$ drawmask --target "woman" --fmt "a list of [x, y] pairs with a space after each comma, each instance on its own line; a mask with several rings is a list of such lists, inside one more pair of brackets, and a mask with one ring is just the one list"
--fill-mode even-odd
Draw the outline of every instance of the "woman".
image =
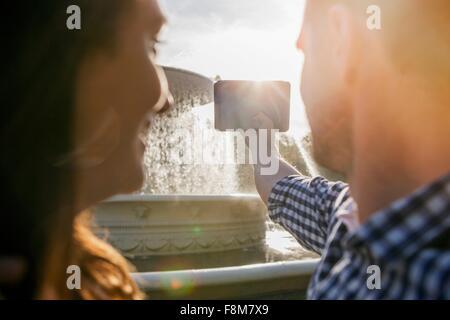
[[[153, 115], [169, 108], [170, 100], [164, 75], [154, 62], [158, 34], [165, 20], [155, 0], [80, 0], [75, 2], [81, 10], [81, 30], [69, 30], [66, 25], [67, 9], [73, 2], [46, 0], [39, 0], [33, 5], [28, 2], [9, 2], [1, 5], [3, 16], [1, 22], [2, 42], [1, 125], [0, 140], [2, 152], [0, 171], [3, 184], [1, 207], [0, 261], [10, 261], [13, 270], [3, 267], [4, 274], [0, 278], [0, 293], [4, 298], [81, 299], [128, 299], [141, 298], [142, 294], [129, 276], [129, 267], [125, 259], [109, 245], [95, 237], [88, 228], [89, 216], [86, 211], [95, 204], [115, 194], [132, 192], [140, 188], [143, 181], [142, 161], [144, 146], [138, 136], [149, 128]], [[78, 265], [81, 270], [81, 290], [69, 290], [66, 284], [67, 276], [66, 271], [69, 265]], [[5, 277], [5, 271], [14, 276]]]

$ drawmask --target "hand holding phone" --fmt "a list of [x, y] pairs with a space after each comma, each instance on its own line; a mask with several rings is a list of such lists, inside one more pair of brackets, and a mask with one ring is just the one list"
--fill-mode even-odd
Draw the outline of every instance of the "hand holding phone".
[[275, 125], [273, 121], [270, 117], [270, 116], [265, 113], [263, 109], [262, 111], [258, 112], [253, 118], [251, 118], [250, 123], [254, 128], [261, 129], [259, 128], [268, 129], [274, 129]]

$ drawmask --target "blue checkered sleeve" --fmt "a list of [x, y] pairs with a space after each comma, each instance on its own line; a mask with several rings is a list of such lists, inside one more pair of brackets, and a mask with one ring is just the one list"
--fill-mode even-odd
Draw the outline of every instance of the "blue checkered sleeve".
[[324, 249], [337, 200], [340, 194], [347, 188], [347, 184], [340, 182], [331, 182], [321, 177], [310, 178], [301, 176], [289, 176], [282, 179], [274, 185], [268, 200], [269, 217], [275, 222], [281, 225], [293, 235], [302, 246], [321, 255], [323, 249]]

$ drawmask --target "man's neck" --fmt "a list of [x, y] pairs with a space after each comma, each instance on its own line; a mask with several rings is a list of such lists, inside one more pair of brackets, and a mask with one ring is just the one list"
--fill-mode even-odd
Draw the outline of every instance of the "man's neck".
[[[353, 196], [358, 206], [359, 219], [362, 224], [365, 221], [378, 211], [386, 207], [394, 201], [405, 197], [412, 193], [419, 188], [429, 184], [436, 180], [440, 177], [450, 172], [450, 156], [446, 160], [435, 157], [423, 166], [413, 170], [413, 166], [401, 162], [383, 166], [370, 166], [365, 165], [355, 169], [349, 177], [350, 188]], [[411, 155], [413, 156], [421, 157], [423, 155]], [[422, 152], [419, 148], [418, 153]]]
[[[430, 104], [430, 112], [421, 114], [412, 112], [396, 120], [394, 115], [387, 116], [385, 120], [376, 120], [373, 124], [374, 130], [367, 129], [355, 139], [353, 166], [348, 175], [352, 194], [358, 206], [359, 221], [362, 223], [375, 213], [384, 208], [396, 200], [406, 197], [422, 186], [428, 185], [440, 177], [450, 172], [450, 112], [445, 112], [443, 108]], [[399, 103], [414, 107], [414, 101], [396, 101], [392, 108], [399, 108]], [[440, 110], [432, 115], [432, 110]]]

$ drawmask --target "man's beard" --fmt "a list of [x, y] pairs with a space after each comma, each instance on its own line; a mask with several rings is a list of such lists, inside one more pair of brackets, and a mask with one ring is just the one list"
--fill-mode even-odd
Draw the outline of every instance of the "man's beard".
[[349, 172], [351, 165], [351, 160], [344, 156], [342, 156], [348, 152], [344, 151], [350, 146], [340, 147], [340, 144], [336, 143], [332, 143], [318, 139], [313, 136], [312, 139], [311, 153], [314, 160], [318, 166], [319, 173], [326, 176], [330, 176], [334, 178], [345, 179]]

